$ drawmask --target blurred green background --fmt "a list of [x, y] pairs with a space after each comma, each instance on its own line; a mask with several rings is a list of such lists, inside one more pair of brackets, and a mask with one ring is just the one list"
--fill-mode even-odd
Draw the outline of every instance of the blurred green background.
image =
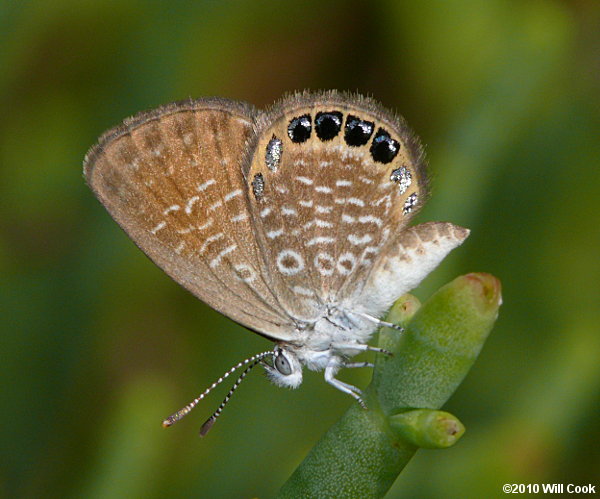
[[[160, 427], [161, 419], [182, 406], [236, 362], [271, 345], [198, 302], [154, 266], [119, 229], [83, 183], [81, 159], [100, 133], [133, 113], [182, 98], [217, 95], [265, 106], [290, 90], [331, 88], [359, 90], [400, 111], [426, 144], [433, 180], [433, 197], [418, 220], [448, 220], [473, 229], [470, 237], [415, 292], [422, 300], [454, 276], [472, 271], [487, 271], [502, 279], [504, 300], [500, 318], [475, 367], [446, 407], [464, 422], [468, 431], [456, 447], [442, 451], [420, 451], [398, 480], [388, 497], [502, 497], [502, 483], [599, 483], [600, 457], [600, 10], [598, 1], [315, 1], [295, 2], [226, 1], [56, 0], [0, 3], [0, 103], [5, 114], [0, 126], [0, 339], [2, 403], [0, 494], [9, 497], [271, 497], [311, 447], [352, 401], [323, 382], [321, 374], [307, 374], [299, 391], [277, 389], [256, 371], [249, 377], [207, 439], [198, 438], [197, 429], [225, 395], [226, 386], [168, 432]], [[346, 372], [342, 378], [365, 387], [370, 373]]]

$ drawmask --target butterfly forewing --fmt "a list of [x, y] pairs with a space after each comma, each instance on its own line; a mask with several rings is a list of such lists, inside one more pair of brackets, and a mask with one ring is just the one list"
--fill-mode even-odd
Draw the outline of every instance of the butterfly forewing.
[[246, 141], [252, 138], [255, 112], [248, 106], [221, 99], [211, 99], [174, 104], [127, 120], [123, 125], [107, 133], [87, 156], [85, 170], [88, 183], [113, 217], [147, 255], [173, 278], [210, 306], [248, 327], [275, 339], [289, 339], [291, 330], [288, 318], [265, 282], [264, 264], [252, 229], [247, 187], [240, 164]]
[[287, 312], [294, 317], [308, 319], [318, 317], [326, 304], [337, 303], [345, 296], [355, 292], [354, 287], [362, 285], [378, 257], [395, 234], [402, 230], [419, 207], [426, 194], [421, 149], [400, 118], [391, 115], [368, 99], [334, 93], [314, 94], [299, 94], [285, 99], [259, 120], [256, 142], [245, 165], [251, 207], [256, 223], [257, 237], [269, 269], [270, 285], [278, 296], [284, 297]]

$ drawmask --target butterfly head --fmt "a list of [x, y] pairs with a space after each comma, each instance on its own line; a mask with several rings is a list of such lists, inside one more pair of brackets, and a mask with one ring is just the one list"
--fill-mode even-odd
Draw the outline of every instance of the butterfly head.
[[297, 388], [302, 382], [302, 365], [297, 355], [291, 350], [282, 346], [278, 345], [274, 348], [272, 359], [272, 365], [265, 362], [263, 365], [269, 378], [275, 385], [290, 388]]

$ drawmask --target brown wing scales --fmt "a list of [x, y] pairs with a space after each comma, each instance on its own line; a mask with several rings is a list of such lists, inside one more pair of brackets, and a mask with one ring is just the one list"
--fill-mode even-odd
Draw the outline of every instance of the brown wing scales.
[[246, 105], [220, 99], [211, 99], [173, 104], [125, 121], [123, 125], [106, 133], [86, 157], [85, 170], [88, 183], [118, 223], [156, 264], [207, 304], [235, 320], [274, 339], [293, 340], [297, 320], [312, 321], [324, 316], [328, 307], [358, 294], [381, 258], [426, 198], [426, 178], [421, 148], [400, 117], [394, 116], [369, 99], [332, 92], [293, 95], [261, 115]]
[[186, 105], [173, 106], [126, 121], [122, 127], [106, 135], [86, 159], [86, 176], [91, 186], [110, 213], [147, 255], [177, 281], [209, 305], [245, 325], [275, 338], [287, 339], [291, 331], [290, 322], [263, 279], [264, 271], [249, 218], [247, 192], [240, 164], [245, 142], [252, 133], [253, 111], [238, 104], [220, 100], [193, 102]]
[[[426, 190], [422, 151], [401, 118], [393, 117], [369, 100], [352, 98], [336, 93], [293, 96], [283, 101], [259, 121], [256, 143], [246, 161], [247, 179], [249, 185], [259, 174], [264, 184], [261, 196], [249, 195], [261, 249], [269, 269], [270, 285], [283, 300], [290, 315], [308, 320], [319, 317], [327, 303], [336, 303], [362, 285], [373, 266], [378, 254], [382, 252], [393, 236], [406, 226], [425, 198]], [[317, 133], [315, 123], [319, 113], [338, 113], [342, 120], [338, 133], [324, 141]], [[349, 117], [357, 118], [372, 125], [371, 133], [363, 145], [350, 146], [346, 135]], [[399, 144], [399, 149], [391, 161], [374, 148], [375, 136], [387, 137]], [[273, 139], [281, 140], [281, 157], [275, 169], [266, 161], [269, 145]], [[312, 127], [300, 129], [295, 141], [291, 136], [298, 120]]]

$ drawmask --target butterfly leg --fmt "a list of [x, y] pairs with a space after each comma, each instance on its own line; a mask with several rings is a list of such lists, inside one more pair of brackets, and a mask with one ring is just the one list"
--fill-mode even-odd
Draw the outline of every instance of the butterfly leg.
[[345, 363], [342, 367], [349, 368], [353, 368], [374, 367], [374, 364], [370, 362], [355, 362], [351, 363]]
[[340, 344], [334, 343], [330, 345], [332, 349], [340, 351], [345, 351], [347, 350], [359, 352], [368, 351], [372, 351], [377, 353], [381, 353], [388, 356], [393, 356], [393, 353], [389, 351], [382, 348], [372, 346], [365, 344]]
[[355, 312], [351, 312], [362, 317], [376, 324], [377, 326], [382, 327], [387, 327], [398, 330], [399, 331], [404, 331], [404, 328], [396, 324], [391, 323], [389, 322], [383, 321], [377, 318], [364, 313]]
[[339, 368], [339, 364], [335, 364], [329, 365], [325, 368], [325, 373], [324, 375], [326, 382], [330, 384], [334, 387], [343, 392], [348, 394], [357, 400], [361, 407], [365, 409], [367, 408], [364, 402], [361, 397], [361, 390], [354, 386], [343, 382], [339, 380], [334, 377], [337, 372]]

